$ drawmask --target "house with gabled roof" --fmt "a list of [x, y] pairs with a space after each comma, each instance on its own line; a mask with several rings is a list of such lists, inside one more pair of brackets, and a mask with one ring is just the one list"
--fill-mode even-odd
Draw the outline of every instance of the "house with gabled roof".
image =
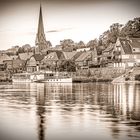
[[75, 62], [77, 66], [77, 68], [85, 69], [89, 68], [89, 63], [92, 59], [92, 51], [87, 51], [89, 52], [82, 52], [80, 56], [75, 60]]
[[10, 55], [9, 57], [13, 60], [15, 60], [19, 58], [18, 55]]
[[59, 60], [60, 55], [61, 57], [60, 53], [53, 51], [55, 52], [52, 52], [45, 56], [41, 61], [42, 69], [47, 70], [53, 69], [58, 66], [57, 65], [57, 64]]
[[116, 61], [114, 63], [114, 67], [132, 67], [136, 65], [140, 65], [140, 38], [130, 38], [126, 37], [128, 38], [118, 38], [116, 42], [115, 48], [114, 49], [115, 59]]
[[19, 58], [15, 59], [7, 61], [6, 65], [7, 64], [6, 70], [11, 72], [14, 73], [19, 73], [25, 71], [26, 69], [25, 64], [26, 66], [26, 61], [25, 60], [21, 60]]
[[33, 55], [27, 60], [26, 64], [26, 68], [27, 72], [32, 72], [39, 71], [41, 68], [41, 62], [44, 58], [44, 55], [39, 54], [35, 54]]
[[113, 65], [114, 49], [115, 45], [116, 44], [110, 43], [108, 47], [104, 50], [103, 49], [100, 61], [100, 64], [103, 66], [109, 66]]
[[140, 54], [140, 38], [130, 38], [129, 41], [130, 39], [130, 44], [132, 48], [132, 53], [135, 54]]
[[100, 67], [100, 63], [99, 65], [100, 59], [98, 58], [97, 49], [95, 46], [92, 51], [92, 57], [90, 62], [89, 60], [89, 65], [90, 69], [92, 67]]
[[11, 61], [12, 60], [7, 54], [3, 53], [1, 53], [0, 56], [0, 70], [5, 70], [6, 69], [7, 61]]
[[62, 52], [62, 54], [60, 58], [60, 60], [73, 60], [75, 55], [78, 53], [75, 51], [71, 51], [73, 52]]
[[7, 60], [12, 60], [12, 58], [6, 54], [0, 54], [0, 64], [4, 64], [2, 63]]

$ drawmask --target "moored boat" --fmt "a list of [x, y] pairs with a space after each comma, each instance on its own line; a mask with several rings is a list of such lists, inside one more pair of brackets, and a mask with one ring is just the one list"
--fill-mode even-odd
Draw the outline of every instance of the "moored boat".
[[68, 73], [64, 72], [63, 73], [61, 72], [53, 72], [49, 71], [51, 72], [45, 72], [44, 75], [44, 79], [40, 80], [36, 81], [38, 82], [49, 83], [72, 83], [72, 77], [69, 76]]
[[27, 83], [36, 82], [36, 81], [44, 79], [44, 73], [41, 73], [38, 72], [34, 73], [19, 73], [13, 74], [12, 78], [12, 82], [17, 83], [25, 83], [23, 82]]

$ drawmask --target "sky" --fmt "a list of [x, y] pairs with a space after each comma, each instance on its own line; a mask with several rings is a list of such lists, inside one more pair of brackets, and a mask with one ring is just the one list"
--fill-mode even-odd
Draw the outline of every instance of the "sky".
[[[127, 21], [135, 18], [136, 17], [140, 17], [140, 0], [41, 0], [42, 6], [44, 25], [45, 32], [47, 40], [50, 40], [53, 46], [59, 44], [60, 40], [67, 39], [71, 39], [78, 43], [81, 40], [86, 43], [89, 41], [99, 37], [104, 31], [108, 30], [111, 24], [116, 23], [126, 24]], [[0, 0], [0, 50], [5, 50], [13, 46], [17, 45], [21, 46], [26, 44], [30, 44], [31, 46], [35, 46], [35, 41], [37, 30], [40, 2], [39, 0]]]

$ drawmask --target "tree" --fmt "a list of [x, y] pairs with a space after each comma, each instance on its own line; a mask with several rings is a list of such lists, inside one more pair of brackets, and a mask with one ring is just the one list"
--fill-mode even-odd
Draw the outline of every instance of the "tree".
[[98, 46], [104, 46], [105, 48], [109, 46], [110, 43], [116, 43], [117, 38], [120, 36], [122, 27], [124, 25], [117, 23], [115, 23], [111, 25], [109, 30], [105, 31], [102, 35], [100, 35], [99, 39], [99, 43], [100, 45]]
[[79, 41], [76, 46], [77, 46], [78, 50], [80, 48], [85, 48], [85, 45], [83, 41]]
[[74, 41], [70, 39], [63, 39], [65, 40], [60, 41], [61, 47], [62, 45], [62, 50], [67, 51], [72, 51], [74, 49], [75, 45]]
[[119, 37], [121, 33], [121, 29], [123, 26], [124, 25], [117, 23], [115, 23], [110, 26], [110, 30], [108, 36], [108, 43], [116, 43], [117, 38]]
[[96, 47], [98, 46], [98, 40], [96, 39], [92, 40], [90, 40], [86, 45], [86, 47], [88, 47], [92, 50]]
[[18, 53], [24, 53], [24, 50], [21, 46], [18, 50]]
[[47, 48], [51, 48], [52, 47], [52, 43], [49, 41], [47, 41]]
[[76, 70], [76, 66], [74, 61], [70, 60], [65, 60], [67, 61], [62, 61], [59, 65], [59, 71], [64, 71], [71, 72], [75, 72]]
[[121, 34], [123, 36], [136, 37], [140, 37], [140, 17], [138, 18], [134, 18], [133, 20], [129, 20], [126, 24], [122, 29]]
[[31, 50], [31, 46], [28, 44], [26, 44], [22, 46], [22, 51], [25, 52], [30, 52]]

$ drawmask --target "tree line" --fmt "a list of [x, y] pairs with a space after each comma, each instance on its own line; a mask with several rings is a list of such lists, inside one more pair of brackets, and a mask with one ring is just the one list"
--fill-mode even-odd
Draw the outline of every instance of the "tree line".
[[[115, 43], [118, 37], [127, 37], [125, 36], [132, 37], [140, 37], [140, 17], [138, 17], [131, 20], [130, 20], [124, 25], [119, 23], [115, 23], [110, 26], [108, 30], [102, 33], [103, 34], [98, 37], [100, 38], [96, 38], [92, 40], [90, 40], [86, 45], [82, 40], [77, 43], [75, 42], [71, 39], [67, 39], [61, 40], [59, 45], [55, 45], [57, 46], [61, 46], [62, 50], [65, 51], [73, 51], [80, 48], [90, 48], [91, 50], [95, 48], [96, 46], [97, 50], [98, 54], [99, 54], [105, 49], [109, 46], [110, 43]], [[11, 48], [18, 48], [17, 54], [20, 53], [30, 52], [34, 52], [35, 51], [35, 47], [32, 47], [28, 44], [26, 44], [22, 46], [14, 46]], [[47, 42], [50, 44], [51, 48], [52, 46], [52, 45], [50, 41]]]

